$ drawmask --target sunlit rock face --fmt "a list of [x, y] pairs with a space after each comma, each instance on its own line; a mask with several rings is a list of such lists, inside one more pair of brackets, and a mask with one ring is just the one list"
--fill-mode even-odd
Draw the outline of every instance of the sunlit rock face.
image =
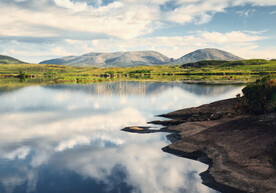
[[146, 126], [146, 122], [153, 120], [155, 115], [186, 107], [194, 106], [225, 98], [233, 97], [240, 92], [241, 87], [231, 86], [219, 86], [189, 85], [181, 83], [152, 83], [121, 82], [85, 85], [68, 85], [27, 87], [7, 92], [3, 91], [0, 96], [0, 121], [1, 125], [0, 134], [0, 193], [31, 192], [146, 192], [215, 192], [201, 184], [201, 180], [197, 173], [207, 170], [207, 165], [167, 154], [160, 149], [168, 144], [165, 134], [158, 133], [141, 135], [119, 131], [124, 127], [133, 125]]

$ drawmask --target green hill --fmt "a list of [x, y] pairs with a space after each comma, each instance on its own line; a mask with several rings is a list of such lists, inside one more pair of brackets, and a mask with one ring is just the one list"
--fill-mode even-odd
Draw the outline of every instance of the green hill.
[[24, 62], [19, 60], [8, 56], [2, 55], [0, 55], [0, 64], [27, 64]]
[[211, 67], [230, 67], [241, 66], [260, 65], [268, 63], [272, 63], [268, 61], [263, 59], [252, 59], [248, 60], [240, 60], [234, 61], [216, 60], [206, 60], [190, 63], [186, 63], [180, 66], [183, 68], [188, 68], [186, 67], [194, 68]]

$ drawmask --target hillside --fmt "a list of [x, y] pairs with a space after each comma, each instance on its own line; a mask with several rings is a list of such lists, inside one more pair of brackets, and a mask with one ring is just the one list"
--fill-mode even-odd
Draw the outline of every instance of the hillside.
[[228, 67], [241, 66], [247, 66], [247, 67], [251, 65], [260, 65], [268, 63], [268, 61], [263, 59], [252, 59], [248, 60], [241, 60], [235, 61], [217, 60], [204, 60], [196, 62], [186, 63], [182, 64], [181, 67], [184, 68], [188, 68], [186, 67], [193, 68], [200, 68], [204, 67], [206, 68], [215, 67], [223, 69], [223, 68]]
[[111, 67], [123, 67], [146, 66], [158, 65], [171, 64], [183, 64], [201, 61], [213, 60], [234, 61], [243, 59], [230, 53], [222, 50], [216, 49], [206, 48], [204, 49], [200, 49], [185, 55], [180, 58], [175, 60], [155, 51], [133, 51], [125, 52], [103, 53], [97, 53], [93, 52], [89, 53], [79, 56], [70, 56], [59, 58], [47, 60], [40, 62], [40, 64], [49, 64], [64, 65], [82, 67], [102, 67], [106, 68]]
[[72, 56], [48, 60], [40, 62], [40, 64], [54, 64], [61, 65], [78, 66], [89, 67], [87, 66], [100, 67], [128, 67], [146, 65], [148, 66], [153, 65], [158, 65], [167, 64], [170, 62], [170, 58], [167, 57], [158, 52], [154, 51], [131, 51], [130, 52], [126, 52], [104, 53], [93, 53], [93, 52], [79, 56]]
[[193, 52], [189, 53], [174, 61], [175, 64], [182, 64], [196, 62], [206, 60], [217, 60], [232, 61], [241, 60], [243, 59], [230, 53], [222, 50], [209, 48], [204, 48], [206, 49], [200, 49]]
[[19, 60], [8, 56], [2, 55], [0, 55], [0, 64], [24, 64], [25, 62]]

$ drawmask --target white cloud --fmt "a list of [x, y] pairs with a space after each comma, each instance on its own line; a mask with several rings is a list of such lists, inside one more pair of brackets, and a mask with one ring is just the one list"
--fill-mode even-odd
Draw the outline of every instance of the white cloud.
[[[62, 30], [66, 32], [83, 32], [99, 34], [104, 34], [115, 37], [126, 39], [137, 37], [141, 35], [149, 33], [163, 26], [163, 21], [182, 24], [192, 22], [199, 24], [206, 23], [212, 19], [213, 15], [219, 12], [224, 12], [227, 7], [249, 3], [256, 5], [276, 5], [274, 0], [268, 1], [248, 0], [244, 1], [214, 0], [203, 1], [195, 0], [180, 0], [175, 2], [176, 7], [168, 11], [162, 11], [159, 6], [165, 4], [169, 0], [157, 1], [142, 0], [144, 1], [125, 0], [115, 1], [106, 5], [101, 5], [101, 3], [95, 3], [99, 6], [93, 6], [84, 1], [57, 0], [37, 1], [30, 0], [28, 4], [26, 2], [23, 7], [22, 3], [7, 3], [0, 0], [0, 6], [1, 16], [0, 23], [1, 27], [0, 36], [18, 36], [41, 37], [57, 37], [62, 38]], [[243, 14], [248, 15], [248, 10]]]
[[237, 12], [239, 15], [248, 17], [248, 16], [252, 14], [257, 10], [253, 9], [247, 9], [249, 10], [245, 10], [237, 11]]
[[82, 136], [79, 136], [75, 137], [71, 139], [60, 142], [60, 143], [55, 149], [55, 151], [64, 151], [64, 150], [73, 148], [78, 145], [88, 145], [90, 143], [90, 139], [88, 137]]
[[26, 157], [29, 153], [31, 149], [28, 147], [22, 146], [24, 147], [21, 147], [12, 151], [11, 151], [7, 153], [3, 153], [3, 155], [1, 157], [8, 159], [13, 160], [17, 158], [18, 159], [25, 159]]
[[231, 32], [226, 33], [212, 32], [200, 32], [199, 35], [203, 38], [202, 42], [203, 41], [211, 43], [223, 44], [228, 43], [232, 44], [234, 43], [249, 42], [253, 42], [255, 41], [264, 39], [266, 37], [261, 36], [253, 35], [239, 31], [233, 31]]
[[[138, 36], [151, 31], [154, 27], [153, 21], [158, 20], [158, 5], [150, 3], [149, 6], [147, 4], [137, 3], [134, 5], [130, 5], [129, 1], [116, 1], [107, 5], [98, 7], [89, 6], [85, 3], [76, 2], [74, 3], [69, 0], [55, 0], [56, 7], [52, 6], [38, 11], [31, 10], [26, 8], [13, 6], [12, 4], [0, 3], [0, 10], [3, 15], [0, 21], [1, 26], [0, 35], [5, 36], [20, 36], [43, 37], [61, 37], [60, 30], [85, 32], [92, 33], [103, 33], [107, 35], [126, 39]], [[42, 0], [41, 6], [48, 6], [44, 5]]]
[[[226, 12], [228, 7], [239, 6], [243, 6], [249, 4], [256, 6], [269, 6], [276, 5], [275, 0], [200, 0], [178, 0], [174, 1], [164, 0], [142, 0], [138, 1], [134, 0], [123, 0], [113, 1], [104, 5], [102, 1], [74, 0], [75, 1], [66, 0], [18, 0], [0, 1], [0, 10], [1, 14], [0, 23], [0, 43], [0, 53], [13, 56], [28, 62], [39, 62], [46, 59], [63, 56], [72, 55], [77, 55], [93, 51], [100, 52], [106, 52], [148, 49], [155, 49], [160, 52], [174, 58], [179, 57], [190, 51], [200, 48], [210, 47], [225, 48], [234, 43], [237, 49], [243, 49], [246, 44], [253, 52], [249, 52], [245, 55], [249, 56], [258, 53], [257, 47], [261, 47], [255, 41], [263, 39], [262, 34], [254, 34], [247, 31], [214, 32], [203, 29], [200, 33], [189, 35], [174, 35], [169, 34], [162, 37], [147, 37], [143, 36], [155, 31], [165, 29], [169, 26], [180, 26], [184, 28], [186, 24], [193, 23], [199, 25], [210, 22], [216, 13]], [[255, 11], [253, 9], [239, 11], [246, 16]], [[265, 50], [272, 50], [264, 55], [271, 57], [275, 48], [271, 47]], [[169, 1], [171, 4], [168, 9], [162, 9], [162, 6], [166, 6]], [[240, 43], [240, 47], [236, 46]], [[254, 50], [251, 46], [255, 46]]]
[[[158, 51], [170, 57], [177, 58], [197, 49], [209, 47], [215, 47], [223, 49], [228, 48], [235, 45], [235, 51], [238, 56], [239, 52], [239, 47], [242, 48], [252, 48], [252, 45], [257, 46], [257, 41], [267, 38], [261, 33], [265, 32], [255, 31], [246, 32], [240, 31], [233, 31], [224, 33], [203, 31], [196, 31], [190, 35], [182, 36], [162, 36], [142, 38], [136, 38], [129, 40], [111, 39], [107, 39], [97, 40], [97, 46], [90, 51], [103, 52], [118, 51], [118, 47], [120, 47], [121, 51], [126, 50], [145, 50], [153, 48]], [[115, 46], [117, 50], [113, 50]], [[229, 52], [229, 49], [225, 50]]]
[[245, 3], [249, 3], [253, 5], [260, 6], [271, 6], [276, 5], [276, 4], [275, 0], [264, 0], [266, 1], [262, 0], [235, 0], [234, 3], [234, 5], [244, 5]]
[[[232, 31], [223, 33], [212, 31], [200, 31], [190, 32], [189, 35], [179, 36], [171, 36], [141, 37], [129, 39], [128, 40], [115, 38], [92, 40], [89, 41], [85, 40], [75, 40], [67, 39], [54, 44], [50, 43], [34, 44], [34, 47], [28, 45], [29, 43], [8, 42], [0, 45], [0, 49], [7, 49], [2, 53], [22, 59], [32, 57], [32, 58], [39, 57], [36, 61], [37, 62], [50, 58], [73, 55], [79, 55], [90, 52], [108, 52], [136, 50], [150, 50], [152, 49], [160, 52], [168, 57], [177, 58], [182, 56], [197, 49], [211, 47], [222, 49], [226, 51], [231, 51], [235, 54], [245, 58], [254, 58], [257, 56], [261, 58], [274, 58], [276, 48], [272, 46], [265, 49], [259, 48], [258, 41], [268, 39], [270, 38], [265, 35], [268, 30], [263, 30], [261, 31]], [[40, 51], [38, 48], [42, 46], [44, 50]], [[262, 50], [268, 51], [266, 53]]]
[[54, 0], [54, 1], [58, 6], [73, 10], [74, 11], [79, 12], [84, 11], [88, 9], [87, 4], [82, 2], [75, 2], [75, 3], [69, 0]]
[[178, 1], [178, 3], [179, 7], [172, 11], [167, 13], [167, 20], [171, 22], [176, 22], [182, 24], [191, 22], [195, 22], [200, 24], [204, 23], [209, 22], [214, 14], [218, 12], [224, 12], [224, 9], [228, 6], [226, 1], [219, 1], [215, 0], [209, 1], [192, 1], [188, 0], [190, 1]]
[[[11, 191], [22, 183], [27, 183], [27, 187], [31, 192], [35, 191], [37, 181], [42, 173], [38, 171], [48, 167], [56, 171], [65, 170], [74, 172], [85, 178], [93, 178], [106, 182], [115, 167], [119, 165], [123, 167], [128, 185], [134, 186], [137, 192], [176, 192], [181, 188], [190, 187], [189, 192], [210, 192], [208, 188], [201, 184], [200, 177], [194, 172], [200, 172], [206, 170], [208, 166], [203, 164], [163, 153], [160, 149], [167, 144], [163, 135], [159, 133], [146, 135], [132, 134], [119, 131], [127, 125], [145, 125], [148, 118], [152, 119], [154, 115], [197, 104], [199, 100], [201, 104], [224, 98], [234, 97], [243, 87], [230, 86], [226, 88], [224, 86], [211, 89], [207, 86], [197, 85], [184, 85], [180, 83], [169, 84], [165, 83], [117, 83], [90, 85], [65, 85], [61, 88], [51, 87], [26, 87], [12, 92], [6, 95], [0, 95], [1, 110], [0, 115], [1, 128], [0, 133], [0, 157], [6, 156], [11, 159], [19, 158], [24, 159], [28, 154], [28, 159], [20, 160], [13, 165], [12, 174], [1, 173], [0, 182]], [[77, 107], [75, 111], [71, 112], [66, 110], [73, 104]], [[199, 95], [192, 93], [200, 89], [205, 90]], [[122, 97], [127, 97], [127, 103], [120, 103]], [[99, 103], [99, 109], [94, 110], [94, 103]]]

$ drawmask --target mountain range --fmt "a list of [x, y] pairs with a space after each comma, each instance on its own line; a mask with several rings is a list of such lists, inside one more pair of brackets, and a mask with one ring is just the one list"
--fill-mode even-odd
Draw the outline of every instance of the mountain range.
[[[40, 64], [50, 64], [63, 65], [83, 67], [102, 67], [106, 68], [111, 67], [125, 67], [142, 66], [165, 65], [176, 65], [189, 63], [201, 61], [206, 60], [217, 60], [232, 61], [241, 60], [243, 59], [230, 53], [222, 50], [211, 48], [206, 48], [204, 49], [200, 49], [193, 52], [187, 54], [177, 59], [170, 58], [158, 52], [154, 51], [131, 51], [125, 52], [103, 53], [96, 53], [92, 52], [79, 56], [70, 56], [53, 59], [47, 60], [40, 62]], [[17, 59], [7, 56], [0, 55], [0, 63], [5, 64], [15, 64], [26, 63]]]
[[96, 53], [92, 52], [79, 56], [71, 56], [42, 61], [40, 64], [54, 64], [58, 65], [81, 66], [106, 67], [126, 67], [146, 65], [146, 66], [157, 65], [186, 64], [184, 63], [196, 62], [204, 60], [222, 60], [231, 61], [240, 60], [243, 59], [230, 53], [222, 50], [210, 48], [206, 48], [204, 49], [200, 49], [185, 55], [177, 59], [170, 58], [158, 52], [154, 51], [132, 51], [126, 52], [104, 53]]
[[79, 56], [72, 56], [59, 58], [40, 62], [40, 64], [54, 64], [61, 65], [78, 66], [82, 66], [105, 67], [126, 67], [146, 65], [158, 65], [167, 64], [171, 62], [170, 58], [158, 52], [154, 51], [130, 51], [128, 52], [103, 53], [95, 53], [93, 52], [89, 53]]

